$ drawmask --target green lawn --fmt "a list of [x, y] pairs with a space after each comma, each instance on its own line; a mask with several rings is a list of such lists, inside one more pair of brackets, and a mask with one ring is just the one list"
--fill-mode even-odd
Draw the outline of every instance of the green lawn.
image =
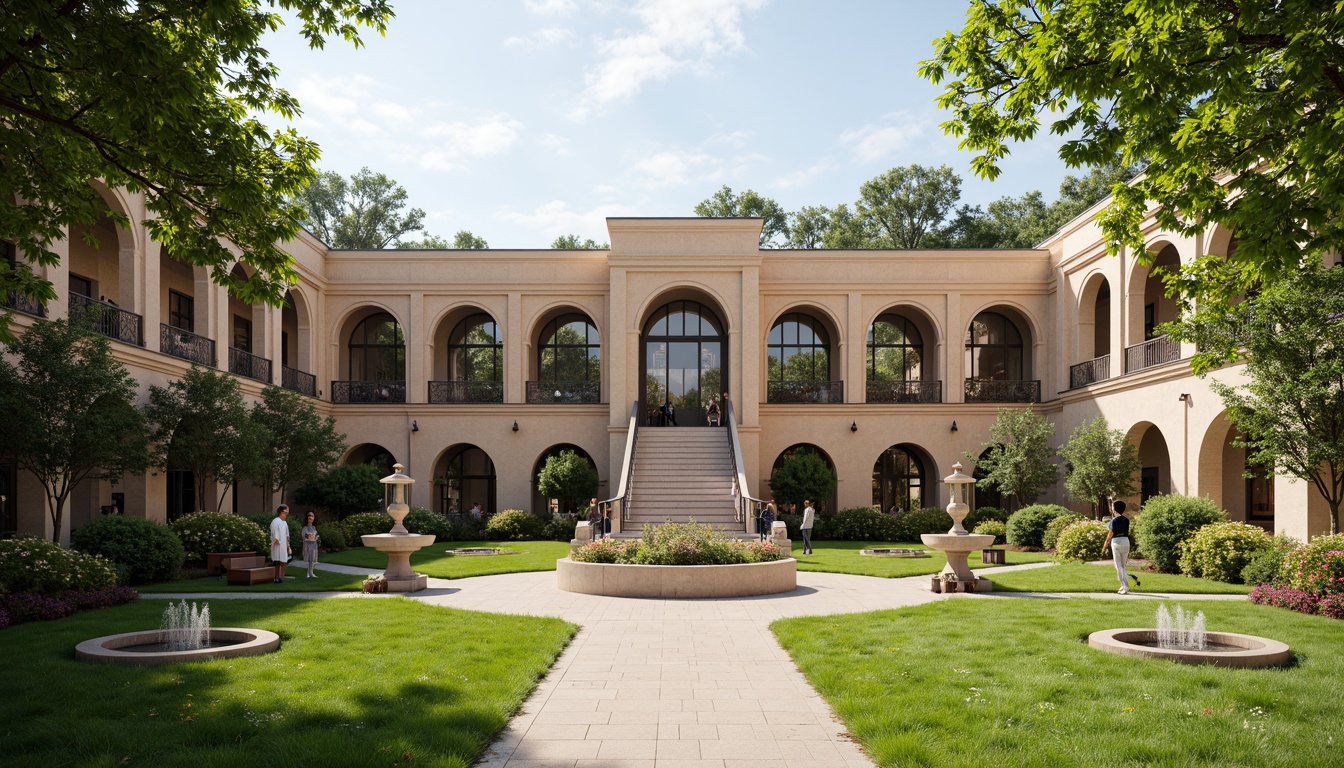
[[21, 625], [0, 631], [0, 675], [6, 693], [0, 699], [3, 765], [15, 767], [149, 765], [212, 768], [216, 766], [470, 766], [515, 712], [577, 629], [561, 620], [498, 615], [439, 608], [404, 599], [318, 600], [217, 600], [210, 605], [214, 626], [249, 626], [278, 632], [283, 639], [280, 651], [259, 657], [159, 667], [126, 667], [76, 662], [72, 648], [92, 636], [158, 627], [164, 605], [156, 600], [81, 614], [62, 620]]
[[270, 582], [253, 585], [228, 585], [223, 575], [198, 577], [135, 587], [139, 591], [146, 593], [257, 592], [361, 591], [364, 576], [335, 573], [330, 571], [316, 571], [316, 578], [306, 579], [306, 566], [290, 566], [287, 570], [287, 578], [281, 585]]
[[[507, 573], [555, 570], [557, 560], [569, 555], [568, 543], [549, 541], [529, 541], [525, 542], [459, 542], [437, 543], [412, 555], [411, 564], [415, 571], [433, 577], [449, 579]], [[337, 553], [325, 554], [320, 558], [322, 562], [381, 569], [387, 566], [387, 556], [371, 548], [359, 547]], [[502, 548], [517, 554], [489, 556], [458, 556], [447, 554], [447, 550], [468, 547], [493, 547]]]
[[[1047, 568], [1032, 569], [988, 575], [996, 590], [1011, 592], [1116, 592], [1119, 584], [1113, 565], [1070, 563]], [[1244, 594], [1250, 592], [1250, 587], [1177, 575], [1140, 571], [1129, 571], [1140, 579], [1142, 586], [1136, 589], [1131, 582], [1131, 593]]]
[[1191, 666], [1112, 655], [1086, 646], [1088, 633], [1106, 628], [1153, 626], [1156, 601], [1037, 600], [1004, 598], [951, 600], [905, 610], [781, 620], [771, 625], [781, 643], [867, 751], [883, 766], [1264, 766], [1344, 766], [1344, 698], [1339, 695], [1338, 661], [1344, 651], [1344, 622], [1239, 602], [1183, 602], [1186, 611], [1204, 610], [1210, 629], [1253, 634], [1288, 642], [1298, 662], [1287, 669], [1243, 670]]
[[[813, 542], [813, 555], [802, 555], [802, 541], [793, 541], [793, 550], [800, 571], [818, 571], [891, 578], [937, 573], [946, 565], [946, 559], [943, 553], [934, 550], [929, 558], [902, 558], [859, 555], [859, 550], [877, 548], [902, 548], [927, 549], [921, 544], [897, 544], [877, 542], [823, 541]], [[1007, 565], [1050, 561], [1049, 553], [1016, 552], [1010, 551], [1006, 554]], [[971, 554], [969, 561], [972, 568], [989, 567], [980, 565], [980, 556], [978, 552]]]

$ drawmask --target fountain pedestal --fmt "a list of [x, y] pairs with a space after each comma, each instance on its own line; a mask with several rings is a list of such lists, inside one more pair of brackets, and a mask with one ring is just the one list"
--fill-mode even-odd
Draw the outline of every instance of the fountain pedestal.
[[389, 534], [366, 534], [361, 536], [364, 545], [388, 555], [388, 566], [383, 575], [389, 592], [414, 592], [427, 588], [427, 577], [412, 570], [409, 561], [411, 554], [435, 542], [435, 535], [410, 533], [404, 526], [403, 520], [410, 510], [407, 500], [407, 487], [415, 481], [403, 473], [404, 467], [399, 463], [394, 465], [394, 474], [380, 480], [392, 494], [386, 510], [395, 522]]
[[974, 584], [973, 589], [968, 591], [987, 592], [993, 590], [989, 579], [977, 578], [968, 566], [968, 557], [971, 552], [991, 546], [995, 540], [993, 535], [968, 533], [962, 525], [962, 521], [969, 512], [969, 488], [976, 480], [961, 473], [961, 465], [957, 463], [953, 465], [954, 473], [943, 480], [951, 490], [951, 501], [946, 508], [953, 521], [953, 527], [945, 534], [921, 534], [921, 540], [927, 546], [945, 553], [947, 561], [942, 574], [955, 574], [956, 582]]

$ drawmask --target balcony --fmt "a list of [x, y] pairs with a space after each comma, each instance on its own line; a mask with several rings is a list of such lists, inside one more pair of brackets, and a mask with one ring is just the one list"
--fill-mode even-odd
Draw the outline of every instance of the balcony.
[[344, 404], [389, 403], [401, 404], [406, 402], [406, 381], [375, 381], [371, 382], [355, 381], [331, 381], [331, 402]]
[[282, 387], [310, 397], [316, 397], [315, 375], [282, 365]]
[[189, 361], [195, 364], [210, 367], [216, 367], [215, 341], [188, 331], [165, 324], [161, 324], [160, 351], [165, 354]]
[[1179, 360], [1181, 356], [1179, 343], [1170, 340], [1165, 334], [1133, 346], [1127, 347], [1125, 351], [1125, 374], [1174, 361]]
[[0, 307], [7, 308], [25, 314], [41, 318], [46, 316], [46, 310], [41, 303], [25, 294], [16, 291], [8, 293], [0, 303]]
[[236, 348], [229, 347], [229, 369], [230, 373], [270, 384], [272, 380], [272, 361]]
[[1098, 381], [1102, 381], [1110, 378], [1109, 365], [1109, 355], [1104, 355], [1085, 362], [1070, 366], [1070, 373], [1069, 390], [1075, 389], [1087, 386]]
[[965, 379], [964, 401], [968, 403], [1036, 403], [1040, 401], [1040, 380], [1033, 380]]
[[108, 302], [96, 300], [82, 295], [71, 293], [69, 297], [69, 315], [72, 321], [82, 320], [90, 323], [91, 330], [112, 339], [137, 346], [144, 346], [143, 319], [140, 315], [123, 310]]
[[527, 381], [526, 386], [526, 402], [530, 404], [596, 404], [601, 402], [600, 394], [600, 381]]
[[794, 404], [798, 403], [821, 404], [840, 404], [844, 402], [842, 381], [768, 381], [767, 386], [767, 403], [776, 404]]
[[924, 381], [920, 380], [904, 381], [886, 381], [869, 379], [867, 383], [866, 403], [942, 403], [941, 381]]
[[431, 404], [495, 404], [504, 403], [503, 383], [498, 381], [430, 381], [428, 397]]

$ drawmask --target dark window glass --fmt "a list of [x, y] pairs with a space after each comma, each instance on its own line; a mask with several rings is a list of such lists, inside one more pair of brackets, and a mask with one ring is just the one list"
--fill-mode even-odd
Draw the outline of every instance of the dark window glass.
[[377, 313], [360, 322], [353, 331], [348, 344], [349, 356], [349, 381], [405, 381], [405, 345], [402, 330], [394, 318], [389, 313]]
[[879, 317], [870, 328], [867, 341], [868, 363], [867, 377], [869, 381], [919, 381], [922, 375], [923, 340], [918, 328], [906, 317], [894, 314], [887, 314]]
[[972, 322], [966, 338], [966, 375], [970, 379], [1023, 381], [1024, 342], [1016, 325], [1003, 315], [993, 312], [981, 312]]
[[772, 329], [767, 342], [767, 373], [769, 382], [796, 381], [830, 381], [830, 347], [828, 335], [819, 320], [801, 313], [791, 313], [782, 316]]
[[93, 282], [87, 278], [71, 273], [69, 277], [69, 292], [71, 293], [89, 298], [93, 298]]
[[190, 332], [194, 332], [194, 299], [176, 291], [169, 290], [169, 326]]
[[547, 323], [542, 332], [539, 350], [539, 380], [545, 382], [600, 382], [600, 338], [596, 328], [584, 315], [570, 314], [561, 316]]
[[502, 382], [503, 366], [503, 351], [502, 338], [497, 324], [488, 314], [474, 314], [460, 322], [451, 335], [449, 347], [449, 376], [450, 380], [477, 382]]
[[252, 353], [252, 325], [251, 321], [240, 316], [234, 315], [234, 324], [233, 347], [243, 352]]
[[872, 503], [884, 512], [905, 512], [925, 507], [922, 490], [925, 467], [916, 453], [898, 445], [890, 447], [881, 454], [874, 466]]

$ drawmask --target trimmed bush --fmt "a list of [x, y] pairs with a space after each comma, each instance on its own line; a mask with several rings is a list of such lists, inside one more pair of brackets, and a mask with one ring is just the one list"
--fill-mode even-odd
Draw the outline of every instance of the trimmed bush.
[[[301, 524], [299, 515], [291, 511], [286, 520], [289, 531], [290, 546], [296, 555], [301, 551]], [[263, 529], [265, 540], [264, 552], [269, 552], [270, 544], [269, 532], [271, 524], [276, 516], [272, 513], [254, 513], [245, 517]]]
[[977, 534], [994, 535], [994, 544], [999, 545], [1006, 543], [1006, 523], [995, 520], [986, 520], [975, 527], [972, 532]]
[[1164, 495], [1151, 498], [1143, 507], [1132, 525], [1132, 532], [1138, 547], [1156, 570], [1168, 573], [1178, 573], [1182, 542], [1188, 539], [1199, 529], [1206, 525], [1227, 520], [1225, 514], [1209, 497], [1193, 497], [1177, 495]]
[[1106, 539], [1108, 532], [1106, 525], [1098, 521], [1084, 519], [1071, 523], [1059, 535], [1056, 544], [1056, 559], [1063, 561], [1080, 561], [1084, 562], [1098, 560], [1104, 556]]
[[345, 531], [347, 547], [358, 547], [363, 546], [361, 535], [388, 533], [394, 525], [392, 518], [384, 512], [368, 512], [351, 515], [342, 521], [342, 525]]
[[462, 515], [452, 521], [450, 534], [447, 540], [452, 541], [480, 541], [485, 539], [485, 521], [473, 519], [468, 515]]
[[827, 521], [827, 535], [832, 540], [894, 542], [898, 529], [897, 518], [877, 511], [867, 507], [842, 510]]
[[449, 540], [452, 526], [447, 517], [423, 507], [413, 506], [403, 520], [403, 524], [410, 532], [420, 534], [432, 534], [436, 536], [436, 542]]
[[242, 516], [227, 513], [209, 512], [198, 512], [181, 517], [168, 524], [183, 546], [188, 562], [204, 563], [207, 552], [238, 552], [247, 551], [259, 553], [269, 552], [268, 528]]
[[344, 529], [340, 523], [324, 523], [315, 525], [318, 535], [320, 548], [327, 551], [341, 551], [348, 547]]
[[1344, 533], [1327, 536], [1319, 536], [1284, 556], [1281, 575], [1289, 586], [1316, 596], [1332, 594], [1344, 594]]
[[[37, 538], [20, 536], [12, 539], [0, 540], [0, 594], [31, 593], [50, 595], [68, 591], [88, 591], [114, 586], [117, 582], [116, 564], [102, 556], [64, 549], [60, 545]], [[14, 610], [10, 614], [14, 620]]]
[[1082, 514], [1070, 513], [1055, 518], [1049, 522], [1042, 535], [1041, 544], [1042, 549], [1055, 549], [1060, 532], [1073, 523], [1086, 519]]
[[1273, 538], [1269, 548], [1253, 556], [1241, 573], [1242, 583], [1254, 586], [1283, 583], [1281, 572], [1283, 561], [1286, 555], [1298, 547], [1300, 543], [1289, 537], [1281, 535]]
[[1180, 570], [1186, 575], [1199, 578], [1206, 578], [1229, 583], [1242, 583], [1242, 572], [1255, 556], [1270, 549], [1273, 545], [1273, 538], [1262, 529], [1253, 525], [1237, 522], [1222, 522], [1203, 526], [1181, 545]]
[[1010, 515], [1004, 510], [997, 507], [986, 506], [974, 509], [963, 519], [963, 527], [971, 530], [982, 522], [991, 521], [996, 521], [1006, 524]]
[[567, 515], [561, 515], [544, 523], [543, 530], [541, 536], [543, 540], [566, 542], [573, 540], [578, 521], [578, 519]]
[[492, 516], [486, 524], [485, 535], [492, 541], [514, 541], [537, 540], [541, 538], [545, 526], [541, 519], [523, 510], [509, 509], [500, 512]]
[[1039, 504], [1025, 507], [1012, 514], [1007, 521], [1007, 543], [1014, 546], [1029, 547], [1042, 547], [1042, 537], [1050, 522], [1061, 516], [1072, 514], [1066, 507], [1050, 504]]
[[186, 557], [183, 546], [173, 531], [165, 525], [147, 519], [112, 515], [96, 520], [72, 532], [72, 544], [74, 548], [87, 553], [104, 556], [116, 563], [125, 580], [137, 583], [168, 580], [175, 577], [181, 569]]
[[893, 517], [896, 526], [890, 541], [902, 543], [919, 543], [921, 534], [930, 534], [945, 533], [952, 528], [953, 522], [946, 510], [936, 507], [930, 507], [919, 510], [913, 510]]

